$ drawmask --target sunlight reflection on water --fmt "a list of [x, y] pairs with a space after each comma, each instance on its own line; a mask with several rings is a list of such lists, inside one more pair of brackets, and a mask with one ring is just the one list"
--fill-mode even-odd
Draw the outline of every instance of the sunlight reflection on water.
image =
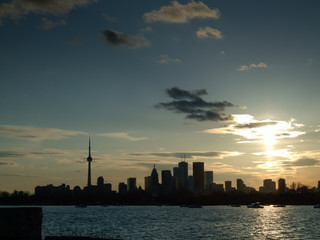
[[208, 206], [198, 209], [183, 208], [175, 206], [165, 206], [161, 207], [151, 206], [111, 206], [107, 207], [93, 206], [79, 209], [72, 206], [56, 207], [58, 206], [47, 206], [43, 208], [43, 236], [56, 235], [73, 235], [82, 236], [86, 235], [100, 237], [112, 237], [126, 239], [320, 239], [320, 230], [318, 224], [320, 213], [319, 209], [313, 209], [312, 206], [288, 206], [285, 208], [276, 208], [271, 206], [267, 206], [262, 209], [249, 209], [245, 206], [238, 208], [233, 208], [226, 206]]

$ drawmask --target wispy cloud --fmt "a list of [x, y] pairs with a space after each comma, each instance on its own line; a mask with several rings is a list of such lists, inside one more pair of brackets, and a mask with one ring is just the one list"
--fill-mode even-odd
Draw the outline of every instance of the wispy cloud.
[[300, 158], [302, 159], [298, 159], [294, 161], [288, 161], [283, 163], [284, 166], [295, 167], [303, 167], [316, 166], [320, 166], [320, 160], [315, 159], [311, 158]]
[[69, 137], [78, 135], [87, 134], [87, 133], [79, 131], [75, 131], [65, 130], [53, 128], [40, 128], [29, 126], [4, 125], [0, 125], [0, 136], [5, 137], [17, 139], [26, 140], [34, 142], [38, 142], [46, 140], [57, 140]]
[[261, 62], [257, 64], [254, 63], [249, 65], [242, 65], [236, 70], [239, 71], [246, 71], [254, 69], [264, 68], [268, 68], [269, 66], [266, 64], [262, 62]]
[[91, 3], [99, 1], [97, 0], [70, 0], [66, 1], [56, 0], [12, 0], [7, 3], [0, 4], [0, 22], [2, 18], [18, 19], [29, 14], [40, 14], [44, 15], [46, 14], [53, 15], [58, 16], [56, 15], [61, 15], [69, 13], [72, 10], [76, 8], [83, 7]]
[[196, 33], [197, 37], [202, 39], [209, 38], [218, 39], [223, 39], [223, 36], [220, 30], [213, 28], [206, 26], [208, 27], [200, 28], [198, 29]]
[[233, 117], [224, 113], [225, 107], [238, 107], [238, 106], [226, 101], [218, 102], [207, 102], [200, 97], [207, 94], [207, 90], [203, 89], [192, 91], [185, 90], [174, 87], [173, 88], [167, 89], [166, 92], [169, 97], [173, 99], [173, 101], [164, 103], [160, 103], [155, 106], [157, 108], [163, 108], [177, 113], [181, 113], [186, 114], [185, 118], [190, 119], [201, 121], [228, 121], [233, 119]]
[[204, 158], [217, 159], [221, 159], [229, 157], [242, 155], [242, 153], [238, 152], [218, 151], [212, 152], [198, 151], [194, 151], [192, 152], [152, 152], [132, 153], [131, 153], [127, 155], [134, 156], [149, 156], [153, 157], [172, 158], [184, 158], [191, 159]]
[[146, 23], [150, 23], [154, 22], [175, 23], [185, 23], [193, 19], [197, 18], [204, 19], [208, 18], [217, 19], [220, 17], [220, 11], [217, 9], [211, 9], [201, 1], [197, 2], [193, 1], [184, 5], [181, 4], [177, 1], [173, 1], [171, 6], [164, 6], [158, 10], [154, 10], [151, 12], [145, 13], [143, 17]]
[[150, 43], [144, 36], [140, 34], [134, 35], [130, 35], [120, 32], [113, 30], [108, 30], [108, 29], [100, 31], [99, 35], [102, 40], [110, 45], [110, 46], [117, 47], [123, 46], [131, 48], [138, 48], [151, 45], [150, 44]]
[[39, 27], [40, 29], [44, 30], [48, 30], [54, 28], [58, 26], [62, 26], [67, 25], [67, 22], [64, 20], [52, 21], [45, 18], [44, 19], [43, 17], [42, 22]]
[[181, 63], [181, 60], [176, 58], [171, 58], [167, 55], [163, 54], [165, 55], [160, 55], [158, 59], [155, 61], [160, 64], [176, 63]]
[[139, 141], [146, 140], [149, 138], [145, 137], [140, 137], [140, 138], [129, 136], [129, 134], [125, 132], [114, 132], [112, 133], [108, 133], [98, 134], [98, 136], [102, 136], [115, 138], [128, 140], [131, 141]]

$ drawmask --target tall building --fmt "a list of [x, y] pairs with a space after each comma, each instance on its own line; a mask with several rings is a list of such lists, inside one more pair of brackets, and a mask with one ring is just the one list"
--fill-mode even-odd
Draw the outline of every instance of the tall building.
[[194, 190], [194, 177], [191, 175], [192, 176], [188, 176], [188, 190], [193, 192]]
[[157, 186], [158, 186], [159, 182], [158, 174], [156, 169], [155, 166], [155, 164], [151, 174], [151, 188], [153, 188]]
[[91, 185], [91, 164], [92, 160], [91, 153], [91, 140], [89, 135], [89, 154], [87, 158], [88, 164], [88, 179], [87, 186], [90, 187]]
[[213, 183], [213, 171], [204, 171], [204, 189], [207, 190], [211, 188]]
[[286, 188], [286, 184], [285, 179], [280, 178], [278, 181], [278, 193], [285, 193]]
[[226, 192], [230, 192], [232, 189], [232, 182], [228, 180], [229, 181], [225, 181], [225, 190]]
[[162, 184], [162, 188], [164, 193], [167, 194], [171, 192], [172, 190], [173, 184], [171, 171], [169, 170], [162, 170], [161, 174]]
[[150, 192], [151, 190], [151, 176], [146, 176], [145, 179], [145, 191]]
[[136, 178], [128, 178], [127, 181], [127, 190], [128, 192], [132, 192], [136, 191], [137, 187], [136, 186]]
[[104, 184], [104, 178], [101, 176], [100, 175], [97, 179], [97, 185], [98, 189], [102, 189]]
[[243, 192], [245, 191], [246, 186], [243, 181], [242, 179], [237, 179], [237, 190]]
[[272, 179], [266, 179], [263, 181], [264, 185], [263, 183], [263, 188], [265, 193], [272, 193], [276, 192], [276, 184], [273, 180], [272, 182]]
[[124, 182], [120, 182], [118, 186], [118, 193], [121, 194], [125, 194], [127, 191], [127, 186]]
[[202, 162], [194, 162], [193, 165], [193, 169], [194, 185], [195, 191], [200, 191], [204, 189], [204, 163]]
[[177, 189], [181, 189], [184, 185], [183, 186], [184, 178], [184, 169], [181, 167], [174, 167], [173, 170], [173, 177], [174, 187], [177, 191]]
[[178, 167], [183, 169], [183, 186], [185, 187], [187, 186], [188, 176], [188, 163], [184, 161], [182, 161], [178, 163]]

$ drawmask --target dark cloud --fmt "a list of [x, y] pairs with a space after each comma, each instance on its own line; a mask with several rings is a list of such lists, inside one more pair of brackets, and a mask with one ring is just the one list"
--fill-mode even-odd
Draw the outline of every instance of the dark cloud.
[[235, 126], [235, 128], [241, 128], [239, 129], [245, 128], [249, 128], [249, 129], [253, 128], [257, 128], [271, 125], [275, 125], [278, 123], [273, 121], [272, 121], [270, 122], [256, 122], [244, 124], [240, 124]]
[[101, 39], [110, 45], [115, 47], [124, 46], [131, 48], [137, 48], [150, 45], [150, 43], [144, 36], [140, 34], [134, 35], [130, 35], [113, 30], [102, 30], [99, 35]]
[[[21, 157], [25, 156], [25, 154], [17, 152], [7, 151], [0, 151], [0, 158], [8, 158], [17, 157]], [[1, 162], [0, 164], [1, 166]]]
[[287, 162], [283, 164], [287, 166], [298, 167], [304, 167], [320, 165], [320, 161], [316, 159], [310, 158], [302, 158], [297, 160], [296, 160], [292, 162]]
[[76, 8], [83, 7], [91, 3], [98, 2], [98, 0], [65, 0], [67, 1], [59, 0], [12, 0], [5, 3], [0, 3], [0, 24], [2, 18], [18, 19], [26, 15], [31, 14], [39, 14], [60, 15], [67, 14]]
[[228, 115], [223, 112], [226, 107], [238, 107], [231, 103], [226, 101], [218, 102], [207, 102], [200, 97], [207, 94], [207, 90], [203, 89], [192, 91], [183, 90], [176, 87], [165, 90], [169, 97], [173, 99], [173, 101], [164, 103], [160, 103], [155, 106], [157, 108], [163, 108], [178, 113], [182, 113], [186, 114], [186, 119], [194, 119], [200, 121], [226, 121], [234, 119], [231, 115]]

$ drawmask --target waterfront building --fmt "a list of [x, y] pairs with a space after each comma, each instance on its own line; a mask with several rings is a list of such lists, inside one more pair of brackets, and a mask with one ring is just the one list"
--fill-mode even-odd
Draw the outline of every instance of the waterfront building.
[[151, 174], [151, 193], [153, 196], [157, 196], [159, 194], [160, 190], [159, 179], [157, 171], [155, 167], [155, 164]]
[[285, 193], [286, 189], [286, 184], [285, 179], [281, 178], [278, 180], [278, 193]]
[[188, 176], [188, 190], [192, 192], [193, 192], [195, 188], [194, 187], [194, 177], [192, 176]]
[[184, 178], [184, 168], [180, 167], [175, 167], [174, 166], [173, 171], [174, 187], [176, 190], [181, 189], [184, 185], [183, 186]]
[[146, 176], [145, 179], [145, 191], [150, 192], [151, 192], [151, 176]]
[[246, 188], [246, 185], [244, 183], [242, 179], [237, 179], [237, 191], [244, 192]]
[[100, 175], [97, 179], [97, 185], [98, 189], [102, 189], [104, 184], [104, 178], [101, 176]]
[[204, 171], [204, 189], [207, 190], [212, 188], [213, 180], [213, 171]]
[[167, 194], [171, 192], [172, 190], [173, 184], [171, 171], [169, 170], [162, 170], [161, 175], [162, 183], [162, 187], [164, 194]]
[[195, 191], [202, 191], [204, 188], [204, 162], [194, 162], [193, 165], [193, 169], [194, 185]]
[[137, 190], [136, 182], [136, 178], [131, 178], [133, 177], [127, 179], [127, 191], [129, 192], [133, 192]]
[[127, 186], [124, 182], [120, 182], [118, 186], [118, 193], [121, 194], [125, 194], [127, 191]]
[[263, 182], [263, 191], [266, 193], [272, 193], [276, 192], [276, 184], [273, 180], [272, 182], [272, 179], [265, 179]]
[[183, 187], [186, 187], [187, 186], [188, 176], [188, 163], [184, 161], [182, 161], [178, 163], [178, 167], [183, 169], [183, 182], [182, 180]]
[[225, 180], [225, 190], [226, 192], [230, 192], [232, 189], [232, 181], [227, 180], [226, 182]]

